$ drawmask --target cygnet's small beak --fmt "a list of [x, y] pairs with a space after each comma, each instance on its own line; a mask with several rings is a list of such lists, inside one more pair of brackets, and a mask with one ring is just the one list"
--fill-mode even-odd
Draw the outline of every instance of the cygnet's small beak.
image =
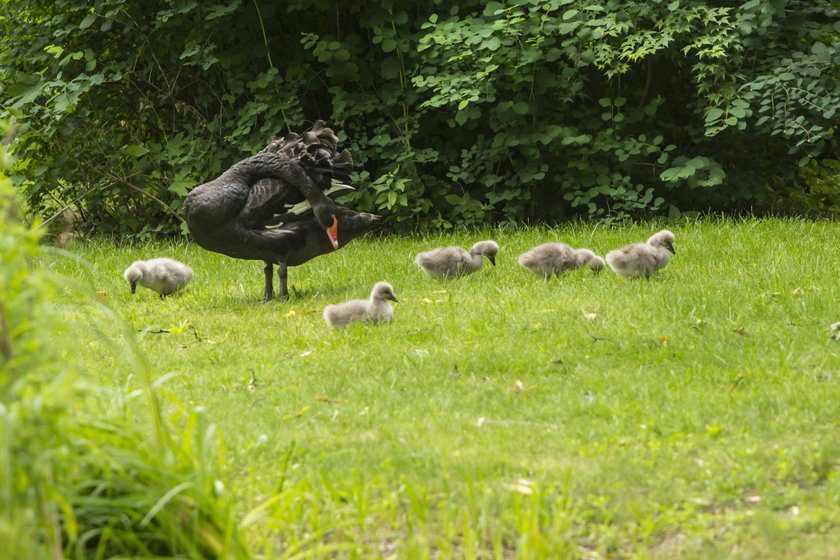
[[135, 294], [136, 290], [136, 282], [131, 282], [130, 284], [130, 288], [131, 294]]
[[333, 215], [333, 223], [326, 231], [330, 241], [335, 250], [339, 248], [338, 233], [338, 222], [337, 218]]
[[673, 246], [673, 245], [670, 245], [670, 244], [665, 247], [673, 254], [675, 254], [675, 250]]
[[496, 266], [495, 256], [490, 256], [492, 257], [488, 257], [488, 258], [490, 262], [493, 266]]
[[388, 296], [385, 298], [391, 301], [398, 302], [400, 301], [392, 294]]

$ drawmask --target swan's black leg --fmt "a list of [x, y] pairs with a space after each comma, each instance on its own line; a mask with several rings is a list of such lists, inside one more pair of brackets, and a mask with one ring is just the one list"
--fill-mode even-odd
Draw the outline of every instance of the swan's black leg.
[[280, 293], [279, 298], [282, 300], [287, 300], [289, 295], [288, 293], [287, 276], [287, 267], [286, 263], [282, 262], [278, 264], [278, 276], [280, 280]]
[[265, 278], [264, 297], [264, 301], [269, 302], [273, 297], [273, 265], [270, 261], [265, 261], [264, 272]]

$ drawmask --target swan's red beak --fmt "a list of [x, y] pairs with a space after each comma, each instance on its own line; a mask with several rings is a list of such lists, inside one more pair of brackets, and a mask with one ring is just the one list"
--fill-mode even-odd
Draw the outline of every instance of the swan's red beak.
[[339, 249], [338, 232], [338, 222], [337, 218], [333, 215], [333, 223], [326, 231], [330, 241], [335, 249]]

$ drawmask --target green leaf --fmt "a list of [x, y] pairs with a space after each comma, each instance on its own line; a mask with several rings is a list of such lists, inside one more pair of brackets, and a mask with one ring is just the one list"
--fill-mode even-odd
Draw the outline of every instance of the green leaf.
[[724, 115], [724, 112], [721, 108], [713, 107], [706, 112], [705, 119], [705, 123], [710, 123], [717, 120]]
[[[682, 214], [677, 207], [672, 204], [669, 207], [668, 215], [669, 219], [674, 220], [680, 218]], [[655, 204], [660, 205], [665, 201], [660, 198], [656, 198]]]
[[501, 41], [495, 37], [491, 37], [488, 41], [484, 42], [484, 46], [489, 50], [494, 51], [498, 49], [501, 45]]
[[516, 102], [513, 106], [512, 110], [516, 113], [520, 115], [526, 115], [529, 111], [529, 104], [525, 102], [521, 101], [520, 102]]
[[89, 14], [83, 19], [79, 25], [79, 29], [86, 29], [92, 25], [97, 19], [97, 14]]
[[48, 53], [53, 55], [56, 58], [60, 57], [64, 51], [63, 47], [56, 45], [47, 45], [43, 50]]
[[391, 52], [395, 50], [397, 46], [396, 40], [389, 38], [384, 38], [381, 45], [384, 52]]
[[168, 189], [171, 192], [179, 196], [184, 197], [188, 194], [191, 188], [196, 185], [195, 181], [187, 179], [183, 179], [179, 180], [176, 180], [171, 183]]
[[147, 147], [139, 144], [130, 144], [124, 148], [124, 152], [129, 155], [135, 158], [139, 158], [146, 154], [150, 151]]
[[573, 18], [577, 15], [579, 14], [579, 10], [575, 9], [570, 9], [563, 13], [562, 19], [567, 21]]

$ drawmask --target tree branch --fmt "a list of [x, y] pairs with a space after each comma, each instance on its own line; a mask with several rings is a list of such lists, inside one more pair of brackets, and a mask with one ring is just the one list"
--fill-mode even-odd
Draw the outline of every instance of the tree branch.
[[83, 161], [82, 165], [104, 177], [106, 177], [115, 182], [128, 187], [155, 201], [172, 214], [176, 218], [183, 223], [185, 222], [184, 218], [177, 213], [171, 206], [153, 195], [132, 184], [126, 180], [107, 171], [103, 171]]

